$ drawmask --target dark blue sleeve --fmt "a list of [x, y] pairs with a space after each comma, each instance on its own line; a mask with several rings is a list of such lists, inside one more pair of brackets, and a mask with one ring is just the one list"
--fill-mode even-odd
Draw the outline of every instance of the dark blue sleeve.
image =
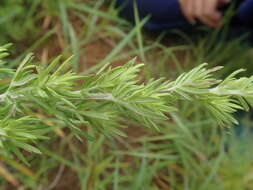
[[244, 0], [240, 5], [238, 11], [238, 13], [237, 14], [241, 21], [246, 24], [251, 26], [253, 29], [253, 0]]
[[187, 22], [182, 13], [178, 0], [117, 0], [117, 6], [122, 8], [121, 13], [120, 11], [121, 16], [126, 17], [131, 20], [134, 20], [133, 7], [134, 1], [136, 2], [139, 14], [141, 18], [143, 18], [148, 15], [152, 16], [151, 17], [149, 21], [145, 26], [147, 29], [154, 30], [161, 30], [177, 28], [182, 28], [192, 27], [192, 25]]

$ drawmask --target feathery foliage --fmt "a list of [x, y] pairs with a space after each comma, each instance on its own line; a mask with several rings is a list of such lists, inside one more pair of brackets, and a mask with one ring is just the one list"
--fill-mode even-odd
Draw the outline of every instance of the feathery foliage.
[[[176, 102], [182, 100], [186, 101], [199, 102], [202, 107], [208, 110], [220, 125], [229, 125], [236, 122], [232, 114], [238, 109], [247, 110], [252, 103], [253, 87], [253, 77], [236, 79], [235, 77], [241, 70], [234, 72], [224, 80], [218, 80], [213, 77], [213, 73], [222, 67], [217, 67], [210, 69], [206, 68], [207, 64], [203, 64], [193, 69], [190, 72], [181, 74], [175, 81], [166, 81], [165, 79], [151, 80], [145, 83], [139, 83], [138, 74], [143, 64], [135, 64], [135, 59], [124, 65], [114, 68], [103, 69], [99, 73], [88, 76], [81, 76], [71, 71], [69, 68], [71, 58], [60, 64], [61, 56], [56, 57], [47, 67], [33, 62], [33, 57], [30, 53], [22, 62], [16, 70], [8, 69], [0, 69], [0, 140], [1, 152], [7, 155], [14, 153], [21, 159], [25, 161], [20, 149], [23, 149], [30, 152], [41, 153], [33, 144], [36, 144], [34, 140], [44, 139], [46, 133], [55, 128], [49, 127], [45, 121], [38, 114], [47, 116], [48, 120], [53, 119], [55, 127], [67, 127], [74, 132], [77, 137], [84, 136], [90, 139], [94, 138], [87, 133], [87, 128], [94, 130], [108, 136], [114, 134], [126, 136], [119, 128], [124, 127], [124, 120], [131, 119], [145, 126], [158, 129], [157, 123], [162, 120], [166, 120], [166, 113], [177, 111]], [[0, 55], [1, 59], [8, 55], [7, 50], [9, 44], [0, 48], [1, 53]]]

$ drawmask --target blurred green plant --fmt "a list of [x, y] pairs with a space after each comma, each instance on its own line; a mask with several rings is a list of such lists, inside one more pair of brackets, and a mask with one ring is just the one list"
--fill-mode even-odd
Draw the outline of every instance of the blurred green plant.
[[41, 30], [38, 25], [43, 22], [43, 18], [47, 16], [58, 16], [60, 13], [60, 6], [63, 4], [68, 4], [68, 2], [73, 2], [73, 0], [63, 0], [59, 1], [59, 0], [54, 1], [46, 0], [32, 0], [34, 1], [26, 0], [2, 0], [0, 3], [1, 8], [0, 11], [0, 33], [1, 31], [0, 42], [2, 44], [8, 41], [19, 41], [27, 39], [27, 34], [31, 34], [29, 35], [30, 41], [32, 37], [34, 39], [37, 37]]

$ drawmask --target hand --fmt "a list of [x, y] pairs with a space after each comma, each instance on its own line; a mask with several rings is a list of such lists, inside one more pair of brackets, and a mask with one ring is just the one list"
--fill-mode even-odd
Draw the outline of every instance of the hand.
[[218, 8], [223, 6], [229, 2], [229, 0], [179, 0], [181, 8], [187, 20], [191, 23], [195, 23], [195, 19], [197, 19], [203, 23], [210, 27], [215, 28], [219, 27], [222, 15]]

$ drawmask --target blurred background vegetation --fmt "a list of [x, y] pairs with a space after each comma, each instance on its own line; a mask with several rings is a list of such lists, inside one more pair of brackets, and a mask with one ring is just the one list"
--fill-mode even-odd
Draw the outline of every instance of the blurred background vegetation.
[[[78, 141], [70, 131], [63, 131], [59, 133], [50, 134], [50, 140], [39, 144], [43, 155], [26, 154], [27, 159], [32, 167], [27, 167], [23, 163], [0, 156], [0, 189], [6, 190], [15, 189], [34, 189], [38, 190], [65, 189], [99, 190], [106, 189], [120, 190], [124, 189], [139, 190], [214, 190], [252, 190], [253, 184], [252, 136], [250, 132], [251, 116], [242, 114], [240, 124], [244, 129], [230, 128], [226, 129], [218, 127], [208, 116], [204, 110], [200, 110], [197, 101], [195, 105], [178, 103], [180, 113], [169, 115], [170, 121], [161, 122], [160, 132], [144, 128], [127, 123], [128, 128], [124, 130], [128, 137], [115, 137], [111, 138], [101, 135], [97, 135], [94, 141]], [[109, 62], [115, 66], [123, 64], [137, 55], [138, 62], [143, 62], [147, 65], [140, 76], [144, 80], [162, 77], [173, 79], [181, 73], [190, 69], [204, 62], [208, 62], [210, 66], [219, 65], [226, 65], [224, 71], [216, 74], [220, 78], [238, 68], [247, 68], [247, 75], [252, 74], [253, 69], [252, 49], [242, 38], [227, 40], [229, 26], [213, 31], [199, 29], [201, 34], [191, 38], [186, 34], [176, 31], [170, 33], [152, 34], [143, 30], [143, 25], [147, 20], [140, 20], [137, 14], [134, 25], [117, 16], [113, 1], [95, 0], [0, 0], [0, 45], [10, 42], [15, 44], [11, 50], [13, 62], [3, 67], [16, 67], [27, 52], [34, 52], [38, 60], [45, 64], [55, 56], [61, 54], [66, 58], [73, 54], [72, 68], [80, 74], [89, 74], [97, 70]]]

